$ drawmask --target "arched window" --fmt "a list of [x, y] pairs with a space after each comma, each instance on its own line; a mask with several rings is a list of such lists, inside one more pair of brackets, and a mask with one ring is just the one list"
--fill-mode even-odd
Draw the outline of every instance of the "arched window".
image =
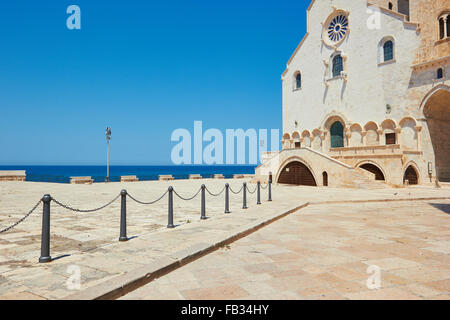
[[443, 77], [443, 69], [441, 68], [440, 67], [437, 71], [437, 79], [442, 79]]
[[298, 72], [295, 77], [295, 82], [294, 89], [300, 89], [302, 84], [301, 74], [302, 73]]
[[439, 31], [438, 29], [439, 40], [445, 39], [450, 37], [450, 13], [448, 12], [441, 14], [438, 19], [438, 25]]
[[343, 71], [343, 60], [341, 55], [339, 54], [335, 56], [332, 61], [332, 73], [333, 77], [335, 77], [340, 76], [342, 71]]
[[444, 17], [441, 17], [439, 20], [439, 39], [444, 39], [445, 35], [445, 21]]
[[326, 171], [325, 170], [322, 174], [323, 180], [323, 186], [328, 186], [328, 175]]
[[332, 125], [330, 129], [331, 143], [331, 148], [339, 148], [344, 147], [344, 128], [341, 122], [337, 121], [332, 124]]
[[394, 52], [393, 43], [390, 39], [383, 44], [384, 62], [393, 60], [394, 58]]
[[389, 10], [393, 10], [393, 5], [390, 1], [388, 5]]

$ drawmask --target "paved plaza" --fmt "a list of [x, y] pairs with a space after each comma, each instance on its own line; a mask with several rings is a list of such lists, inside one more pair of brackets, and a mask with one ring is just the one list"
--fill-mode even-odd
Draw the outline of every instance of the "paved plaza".
[[[267, 299], [288, 298], [358, 298], [357, 294], [382, 298], [386, 289], [386, 297], [397, 297], [407, 291], [408, 297], [429, 298], [445, 298], [448, 291], [450, 238], [448, 220], [449, 188], [416, 187], [395, 189], [389, 188], [366, 190], [301, 187], [274, 185], [273, 190], [273, 202], [267, 202], [267, 190], [262, 190], [261, 196], [262, 204], [257, 206], [255, 194], [248, 194], [248, 210], [242, 210], [242, 195], [230, 194], [230, 214], [224, 214], [224, 194], [217, 197], [206, 194], [206, 208], [207, 220], [200, 220], [200, 196], [188, 202], [174, 196], [174, 212], [176, 228], [167, 230], [167, 196], [155, 205], [141, 205], [127, 199], [128, 242], [119, 242], [120, 199], [103, 210], [91, 213], [75, 213], [51, 203], [51, 254], [55, 261], [39, 265], [42, 206], [20, 225], [8, 232], [0, 234], [0, 299], [89, 299], [98, 298], [137, 279], [143, 279], [168, 266], [182, 267], [131, 293], [123, 298], [158, 298], [148, 291], [160, 292], [159, 298], [219, 298], [227, 296], [237, 298], [255, 297], [255, 291]], [[13, 223], [24, 216], [46, 192], [56, 199], [75, 208], [86, 209], [98, 207], [110, 201], [124, 188], [137, 199], [148, 201], [158, 198], [171, 184], [181, 196], [192, 196], [203, 182], [213, 193], [219, 192], [227, 181], [234, 190], [239, 190], [244, 180], [180, 180], [168, 182], [150, 181], [146, 182], [81, 185], [23, 182], [0, 182], [0, 229]], [[382, 289], [369, 292], [365, 286], [367, 263], [380, 266], [382, 273]], [[81, 281], [79, 290], [67, 287], [73, 265], [80, 270]], [[321, 292], [327, 281], [345, 286], [351, 284], [350, 292], [335, 290]], [[402, 279], [409, 280], [404, 286], [433, 290], [426, 295], [397, 287]], [[224, 247], [185, 265], [185, 261], [199, 253], [210, 251], [218, 246]], [[179, 277], [180, 272], [193, 273], [173, 286], [171, 277]], [[238, 288], [230, 285], [238, 280], [237, 274], [248, 279]], [[215, 268], [202, 272], [195, 271], [203, 262]], [[435, 200], [398, 202], [400, 199], [434, 199]], [[353, 271], [360, 276], [349, 279], [345, 274]], [[299, 292], [311, 288], [319, 288], [310, 294]], [[273, 222], [252, 234], [246, 235], [269, 222]], [[291, 281], [291, 277], [301, 277], [304, 281]], [[254, 190], [256, 185], [249, 182], [249, 189]], [[216, 274], [214, 284], [209, 274]], [[226, 280], [225, 289], [218, 284]], [[298, 288], [290, 286], [289, 282], [298, 284]], [[337, 273], [342, 270], [341, 278]]]
[[[307, 207], [268, 226], [247, 237], [156, 280], [145, 286], [126, 295], [122, 299], [354, 299], [450, 299], [450, 294], [450, 202], [434, 201], [411, 202], [320, 205]], [[369, 276], [366, 269], [372, 265], [380, 267], [380, 289], [368, 289], [366, 282]]]

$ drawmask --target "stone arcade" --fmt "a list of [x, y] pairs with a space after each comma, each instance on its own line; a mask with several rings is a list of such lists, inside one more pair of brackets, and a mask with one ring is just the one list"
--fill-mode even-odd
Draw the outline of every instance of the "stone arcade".
[[[256, 175], [266, 179], [270, 173], [274, 182], [301, 185], [367, 187], [384, 183], [395, 186], [419, 184], [437, 184], [450, 181], [450, 0], [313, 0], [307, 11], [307, 32], [289, 60], [282, 76], [283, 106], [283, 128], [282, 151], [264, 154], [262, 165], [256, 169]], [[372, 28], [368, 20], [375, 16], [378, 26]]]

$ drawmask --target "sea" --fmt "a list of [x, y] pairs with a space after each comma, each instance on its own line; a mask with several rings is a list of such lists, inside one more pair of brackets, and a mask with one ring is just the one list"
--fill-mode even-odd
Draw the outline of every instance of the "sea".
[[[110, 181], [120, 181], [120, 176], [129, 175], [136, 175], [141, 181], [154, 180], [158, 180], [159, 175], [171, 174], [176, 179], [187, 179], [190, 174], [199, 174], [204, 178], [210, 178], [217, 174], [223, 174], [225, 178], [232, 178], [233, 174], [254, 174], [256, 166], [244, 165], [219, 165], [209, 166], [205, 165], [155, 166], [119, 166], [115, 165], [109, 167], [109, 173]], [[26, 170], [26, 181], [64, 183], [69, 183], [72, 176], [91, 176], [94, 182], [104, 182], [106, 178], [106, 174], [107, 170], [105, 165], [101, 166], [89, 166], [85, 165], [81, 166], [73, 165], [56, 166], [44, 165], [0, 165], [0, 170]]]

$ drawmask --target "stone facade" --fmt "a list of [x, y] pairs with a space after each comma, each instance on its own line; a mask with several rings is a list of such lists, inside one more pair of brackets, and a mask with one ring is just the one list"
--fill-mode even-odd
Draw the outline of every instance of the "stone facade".
[[[363, 166], [383, 177], [386, 183], [399, 186], [405, 183], [434, 184], [440, 181], [450, 181], [450, 81], [450, 0], [403, 0], [395, 1], [373, 0], [316, 0], [311, 2], [307, 12], [307, 33], [289, 60], [285, 71], [282, 75], [283, 105], [283, 127], [282, 152], [277, 155], [272, 154], [257, 170], [257, 175], [265, 176], [268, 167], [277, 178], [291, 156], [294, 162], [298, 149], [305, 149], [301, 163], [312, 166], [315, 151], [356, 169]], [[348, 185], [354, 178], [353, 174], [341, 175], [338, 181], [332, 182], [334, 165], [328, 160], [330, 169], [325, 165], [321, 168], [329, 177], [327, 183], [331, 185]], [[324, 184], [319, 177], [316, 185]], [[323, 172], [312, 172], [316, 177]]]

